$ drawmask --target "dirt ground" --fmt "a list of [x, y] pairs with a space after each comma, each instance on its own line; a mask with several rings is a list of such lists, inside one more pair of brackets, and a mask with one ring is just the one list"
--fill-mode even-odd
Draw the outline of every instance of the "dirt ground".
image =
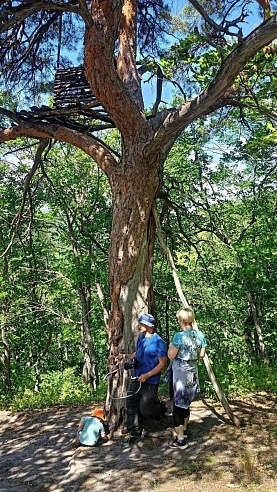
[[149, 422], [150, 434], [137, 444], [129, 448], [122, 448], [120, 442], [122, 437], [119, 432], [110, 442], [95, 448], [75, 447], [75, 431], [80, 418], [92, 408], [87, 406], [62, 407], [14, 413], [8, 412], [0, 412], [1, 431], [0, 436], [0, 492], [67, 492], [72, 491], [85, 492], [148, 492], [152, 491], [163, 492], [205, 492], [246, 491], [277, 492], [277, 421], [276, 396], [259, 393], [250, 395], [246, 398], [230, 401], [231, 407], [235, 414], [244, 421], [240, 429], [233, 425], [220, 405], [210, 401], [200, 400], [192, 403], [189, 433], [189, 447], [185, 450], [176, 450], [169, 448], [167, 443], [173, 432], [171, 417], [155, 422]]

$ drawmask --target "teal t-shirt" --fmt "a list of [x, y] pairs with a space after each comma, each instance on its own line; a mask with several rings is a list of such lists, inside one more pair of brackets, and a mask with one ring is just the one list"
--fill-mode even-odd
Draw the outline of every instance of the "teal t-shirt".
[[186, 361], [191, 360], [197, 360], [199, 350], [207, 346], [204, 334], [200, 330], [190, 329], [189, 330], [185, 330], [174, 334], [171, 344], [177, 348], [178, 352], [176, 357]]
[[99, 439], [100, 434], [103, 438], [105, 434], [105, 430], [103, 424], [98, 418], [90, 416], [86, 416], [81, 419], [81, 421], [85, 423], [83, 428], [79, 433], [79, 439], [81, 444], [89, 446], [93, 446], [97, 443]]

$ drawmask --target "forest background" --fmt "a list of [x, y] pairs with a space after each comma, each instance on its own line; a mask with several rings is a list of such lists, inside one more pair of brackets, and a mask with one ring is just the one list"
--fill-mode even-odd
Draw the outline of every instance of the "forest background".
[[[237, 84], [245, 93], [243, 104], [225, 106], [192, 122], [178, 137], [165, 162], [163, 169], [163, 185], [156, 197], [163, 236], [173, 256], [183, 290], [190, 304], [194, 307], [198, 324], [208, 340], [208, 354], [218, 381], [227, 395], [242, 395], [259, 390], [276, 393], [276, 180], [276, 42], [259, 51], [239, 76]], [[1, 146], [0, 287], [2, 354], [1, 360], [0, 405], [7, 409], [40, 408], [58, 403], [69, 404], [102, 400], [107, 391], [108, 325], [110, 302], [108, 264], [113, 207], [113, 198], [106, 174], [81, 150], [59, 141], [40, 149], [36, 139], [21, 137], [15, 141], [7, 142]], [[199, 32], [201, 21], [187, 5], [172, 21], [172, 36], [178, 34], [180, 40], [160, 53], [159, 66], [163, 71], [165, 84], [174, 83], [170, 101], [158, 100], [162, 108], [177, 107], [185, 97], [190, 98], [211, 80], [222, 58], [232, 47], [231, 37], [226, 45], [218, 35], [209, 40], [208, 50]], [[35, 108], [52, 104], [53, 80], [50, 67], [47, 76], [47, 62], [54, 45], [59, 57], [62, 44], [66, 47], [59, 66], [70, 66], [77, 58], [76, 50], [81, 38], [69, 38], [68, 32], [57, 45], [48, 39], [48, 49], [37, 63], [32, 86], [23, 80], [19, 90], [17, 78], [1, 86], [1, 127], [5, 127], [10, 116], [33, 104]], [[156, 240], [152, 276], [154, 299], [152, 305], [160, 334], [168, 343], [177, 328], [175, 314], [181, 304], [166, 256]], [[98, 129], [98, 138], [119, 157], [121, 144], [117, 128]], [[204, 367], [200, 365], [202, 395], [213, 398], [214, 390]], [[158, 67], [148, 59], [149, 80], [153, 81]], [[256, 18], [262, 20], [265, 11], [256, 4]], [[62, 31], [56, 30], [57, 40]], [[148, 188], [147, 176], [143, 185]]]

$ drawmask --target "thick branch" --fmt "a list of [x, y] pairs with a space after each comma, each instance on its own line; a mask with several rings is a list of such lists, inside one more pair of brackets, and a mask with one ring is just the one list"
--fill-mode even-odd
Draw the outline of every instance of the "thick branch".
[[156, 138], [150, 145], [150, 152], [157, 152], [158, 149], [163, 148], [170, 139], [176, 139], [183, 129], [184, 129], [193, 121], [197, 118], [213, 111], [214, 107], [225, 94], [231, 86], [235, 78], [243, 68], [248, 60], [257, 52], [262, 48], [277, 38], [277, 13], [256, 29], [240, 44], [234, 49], [222, 63], [221, 67], [217, 75], [211, 84], [198, 96], [193, 100], [183, 105], [176, 109], [166, 110], [158, 115], [152, 120], [153, 126], [157, 128]]
[[122, 11], [121, 23], [119, 33], [119, 46], [117, 60], [117, 72], [120, 78], [124, 83], [129, 93], [139, 106], [142, 111], [143, 109], [143, 100], [142, 96], [140, 75], [139, 74], [136, 65], [136, 53], [137, 49], [136, 34], [137, 27], [136, 22], [137, 0], [125, 0]]
[[[143, 129], [147, 132], [151, 129], [141, 109], [141, 104], [139, 100], [135, 100], [133, 95], [137, 93], [138, 85], [130, 91], [130, 78], [127, 84], [120, 77], [116, 69], [114, 57], [115, 51], [115, 42], [119, 33], [115, 31], [115, 25], [121, 28], [120, 35], [123, 40], [123, 28], [126, 27], [126, 18], [122, 25], [120, 23], [122, 12], [122, 3], [118, 0], [115, 4], [113, 11], [109, 8], [104, 10], [105, 1], [99, 6], [95, 5], [92, 11], [93, 25], [88, 31], [86, 39], [85, 60], [86, 76], [96, 97], [101, 103], [113, 120], [124, 138], [132, 137], [136, 138], [137, 134], [143, 132]], [[109, 27], [113, 24], [113, 30]], [[134, 80], [134, 73], [131, 79]], [[129, 19], [128, 28], [131, 21]]]
[[24, 2], [20, 5], [16, 7], [10, 7], [3, 9], [0, 15], [0, 34], [4, 33], [10, 29], [15, 25], [22, 22], [29, 17], [38, 12], [43, 11], [52, 11], [69, 12], [79, 14], [84, 20], [86, 27], [89, 28], [92, 24], [92, 20], [89, 12], [79, 1], [79, 6], [73, 2], [64, 3], [58, 2], [57, 3], [44, 1], [45, 0], [33, 0], [35, 1]]
[[45, 138], [49, 138], [68, 143], [84, 151], [88, 155], [92, 157], [106, 175], [109, 176], [111, 169], [115, 167], [117, 163], [109, 150], [102, 144], [91, 136], [83, 135], [78, 131], [66, 128], [62, 126], [43, 123], [39, 123], [33, 122], [29, 123], [21, 122], [16, 126], [0, 131], [0, 143], [17, 139], [18, 137]]

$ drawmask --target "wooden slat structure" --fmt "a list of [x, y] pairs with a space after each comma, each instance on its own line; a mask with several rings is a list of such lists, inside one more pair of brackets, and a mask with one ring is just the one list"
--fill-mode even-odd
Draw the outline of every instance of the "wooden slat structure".
[[92, 92], [88, 82], [85, 76], [84, 67], [80, 66], [81, 67], [72, 67], [65, 69], [57, 69], [54, 83], [53, 106], [55, 108], [65, 108], [70, 106], [93, 103], [97, 103], [96, 98]]

